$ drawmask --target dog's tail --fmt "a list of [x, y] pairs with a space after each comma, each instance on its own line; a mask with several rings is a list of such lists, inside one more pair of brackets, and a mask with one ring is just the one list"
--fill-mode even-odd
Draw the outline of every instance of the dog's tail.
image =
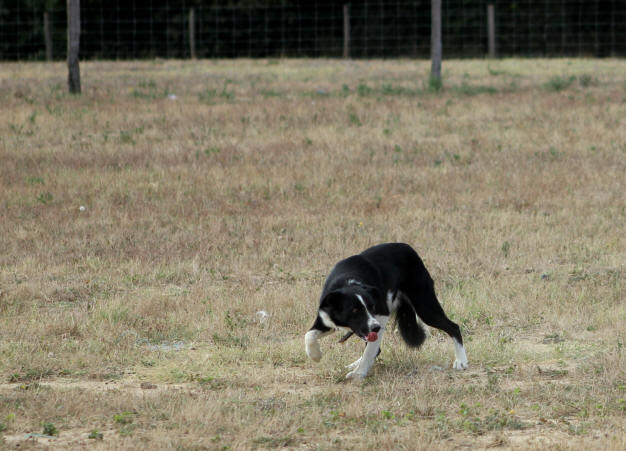
[[410, 303], [402, 300], [396, 312], [396, 321], [402, 337], [405, 342], [408, 346], [417, 348], [423, 344], [427, 336], [422, 324], [417, 319], [416, 313]]

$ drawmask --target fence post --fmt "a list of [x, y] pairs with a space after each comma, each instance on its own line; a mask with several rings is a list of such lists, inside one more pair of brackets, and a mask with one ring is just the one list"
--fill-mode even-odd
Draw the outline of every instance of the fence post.
[[441, 86], [441, 75], [442, 53], [441, 28], [441, 0], [431, 0], [431, 86], [437, 87], [437, 88]]
[[494, 4], [490, 2], [487, 6], [487, 11], [488, 45], [488, 54], [490, 58], [495, 58], [496, 54], [495, 37], [495, 19]]
[[350, 4], [346, 2], [343, 6], [343, 20], [344, 18], [343, 26], [344, 32], [343, 53], [343, 58], [349, 58], [350, 54]]
[[52, 61], [53, 57], [52, 32], [51, 27], [51, 23], [49, 17], [49, 12], [44, 10], [43, 17], [44, 36], [45, 46], [46, 61]]
[[196, 60], [196, 56], [195, 33], [195, 8], [190, 8], [189, 13], [189, 41], [191, 58]]
[[79, 59], [80, 29], [80, 0], [67, 0], [67, 7], [68, 23], [67, 27], [68, 33], [68, 53], [67, 57], [68, 71], [68, 84], [70, 93], [81, 94]]

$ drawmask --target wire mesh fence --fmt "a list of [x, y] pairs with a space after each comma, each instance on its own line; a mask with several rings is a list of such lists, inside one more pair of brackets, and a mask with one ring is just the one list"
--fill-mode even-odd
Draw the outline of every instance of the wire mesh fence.
[[[265, 57], [341, 57], [346, 53], [355, 58], [406, 57], [428, 57], [430, 50], [430, 1], [389, 0], [352, 2], [310, 1], [224, 1], [82, 0], [80, 59], [188, 58], [193, 55], [202, 58]], [[498, 56], [626, 56], [626, 0], [542, 0], [493, 1], [443, 0], [442, 5], [443, 53], [445, 57], [482, 57], [488, 54], [488, 5], [493, 4], [495, 23], [492, 34]], [[66, 0], [0, 0], [0, 60], [29, 60], [62, 59], [66, 57], [67, 21]]]

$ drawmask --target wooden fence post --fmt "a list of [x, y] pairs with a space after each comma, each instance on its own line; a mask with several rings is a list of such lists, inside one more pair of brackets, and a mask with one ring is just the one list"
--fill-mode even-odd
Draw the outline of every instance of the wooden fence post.
[[439, 88], [441, 85], [442, 46], [441, 35], [441, 0], [431, 0], [431, 86]]
[[351, 4], [347, 3], [343, 5], [343, 20], [344, 18], [343, 27], [344, 31], [343, 50], [343, 58], [349, 58], [350, 54], [350, 5]]
[[195, 26], [195, 8], [190, 8], [189, 13], [189, 36], [190, 54], [192, 59], [196, 59], [196, 55]]
[[494, 4], [490, 2], [487, 6], [487, 11], [488, 45], [488, 54], [490, 58], [495, 58], [496, 54], [495, 35], [495, 19]]
[[80, 73], [79, 64], [80, 25], [80, 0], [67, 0], [68, 30], [68, 53], [67, 57], [68, 71], [68, 84], [70, 93], [79, 94], [81, 93]]
[[47, 61], [53, 61], [53, 54], [52, 33], [51, 24], [48, 11], [44, 11], [43, 16], [44, 37], [45, 45], [45, 52]]

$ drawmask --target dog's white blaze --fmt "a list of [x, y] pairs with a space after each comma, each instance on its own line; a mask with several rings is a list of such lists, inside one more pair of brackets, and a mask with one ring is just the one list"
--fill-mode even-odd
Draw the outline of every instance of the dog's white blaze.
[[368, 309], [361, 295], [357, 294], [354, 294], [357, 298], [362, 304], [368, 316], [368, 327], [371, 329], [377, 326], [379, 327], [381, 326], [380, 322], [375, 319], [371, 314]]
[[458, 369], [466, 369], [468, 366], [468, 362], [464, 346], [455, 339], [454, 340], [456, 361], [453, 364], [453, 368]]

